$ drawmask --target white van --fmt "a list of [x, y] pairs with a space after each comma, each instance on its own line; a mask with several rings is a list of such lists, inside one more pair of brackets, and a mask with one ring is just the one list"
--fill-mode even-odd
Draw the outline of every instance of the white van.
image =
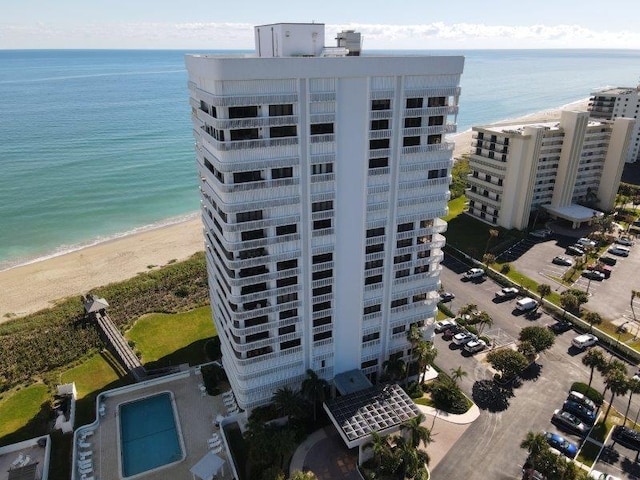
[[522, 299], [521, 299], [516, 302], [516, 308], [521, 311], [528, 311], [533, 309], [537, 306], [538, 302], [532, 298], [526, 297]]
[[596, 344], [598, 340], [594, 335], [590, 334], [584, 334], [576, 337], [572, 340], [572, 344], [574, 347], [582, 350], [590, 347]]

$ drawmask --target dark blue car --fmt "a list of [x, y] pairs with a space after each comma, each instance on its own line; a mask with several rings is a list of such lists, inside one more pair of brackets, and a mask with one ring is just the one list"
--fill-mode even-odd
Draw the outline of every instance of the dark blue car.
[[544, 432], [544, 435], [549, 445], [559, 451], [566, 456], [573, 459], [576, 455], [578, 450], [576, 445], [570, 442], [560, 435], [549, 432]]
[[563, 410], [568, 412], [574, 415], [584, 422], [589, 425], [593, 425], [596, 419], [596, 413], [582, 404], [569, 400], [565, 401], [563, 406]]

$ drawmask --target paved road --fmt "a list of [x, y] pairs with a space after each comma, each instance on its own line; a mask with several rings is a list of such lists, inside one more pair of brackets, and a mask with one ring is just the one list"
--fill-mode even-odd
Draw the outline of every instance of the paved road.
[[[576, 381], [588, 382], [589, 372], [581, 363], [582, 352], [577, 352], [570, 348], [570, 342], [575, 333], [570, 331], [558, 336], [555, 344], [549, 351], [542, 354], [538, 360], [539, 370], [534, 369], [529, 373], [531, 378], [513, 390], [513, 397], [497, 396], [492, 411], [485, 409], [433, 471], [433, 479], [515, 479], [521, 476], [520, 468], [528, 454], [518, 446], [528, 431], [557, 431], [549, 421], [555, 409], [560, 408], [572, 383]], [[548, 315], [544, 314], [537, 320], [531, 321], [522, 316], [513, 315], [515, 300], [494, 304], [493, 295], [500, 288], [489, 279], [481, 283], [460, 282], [460, 272], [466, 270], [464, 266], [449, 258], [445, 262], [441, 278], [444, 288], [456, 295], [451, 308], [455, 311], [465, 304], [473, 303], [490, 314], [494, 320], [494, 328], [500, 328], [510, 336], [517, 337], [521, 328], [528, 325], [544, 325], [553, 321]], [[490, 378], [490, 374], [477, 357], [465, 357], [437, 335], [435, 342], [439, 352], [436, 363], [447, 370], [461, 365], [469, 375], [461, 380], [461, 386], [465, 392], [476, 399], [482, 398], [478, 395], [482, 380]], [[604, 387], [598, 373], [594, 377], [593, 386], [601, 391]], [[627, 398], [616, 400], [615, 405], [619, 410], [625, 411]], [[634, 399], [631, 410], [635, 414], [640, 402]], [[575, 442], [579, 439], [564, 435]]]

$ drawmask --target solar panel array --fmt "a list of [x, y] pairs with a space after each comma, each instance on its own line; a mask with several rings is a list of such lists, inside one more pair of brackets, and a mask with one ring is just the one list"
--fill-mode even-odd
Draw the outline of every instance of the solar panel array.
[[379, 432], [402, 423], [419, 415], [420, 411], [410, 397], [396, 384], [391, 385], [376, 386], [355, 392], [338, 398], [328, 403], [327, 405], [336, 422], [350, 441], [369, 435], [372, 431]]

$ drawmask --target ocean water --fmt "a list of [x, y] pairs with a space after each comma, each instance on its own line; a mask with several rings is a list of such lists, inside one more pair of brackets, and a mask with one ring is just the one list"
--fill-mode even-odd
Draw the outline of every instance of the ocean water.
[[[33, 50], [25, 51], [0, 51], [0, 270], [118, 236], [195, 216], [199, 203], [191, 122], [183, 51]], [[463, 54], [466, 58], [457, 131], [464, 131], [474, 125], [496, 121], [563, 105], [589, 96], [593, 90], [608, 86], [636, 86], [640, 76], [640, 50], [537, 50], [374, 52], [397, 54]]]

